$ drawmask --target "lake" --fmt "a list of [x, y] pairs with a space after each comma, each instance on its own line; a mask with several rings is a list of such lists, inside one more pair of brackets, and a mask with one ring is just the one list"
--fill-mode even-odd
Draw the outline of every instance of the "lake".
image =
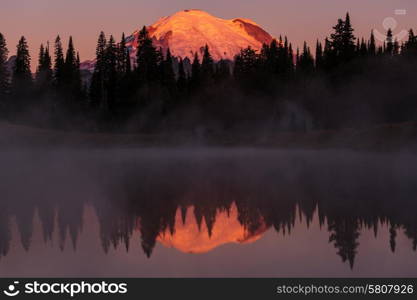
[[0, 150], [0, 277], [279, 277], [417, 277], [417, 155], [405, 152], [379, 153], [336, 150], [289, 150], [237, 148], [109, 149], [36, 149]]

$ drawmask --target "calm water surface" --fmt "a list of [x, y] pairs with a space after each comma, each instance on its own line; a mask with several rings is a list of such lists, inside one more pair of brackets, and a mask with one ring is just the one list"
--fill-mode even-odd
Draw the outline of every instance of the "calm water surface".
[[0, 276], [17, 277], [25, 276], [188, 277], [298, 277], [417, 276], [417, 155], [402, 153], [379, 154], [343, 151], [289, 151], [242, 149], [110, 150], [28, 150], [0, 151]]

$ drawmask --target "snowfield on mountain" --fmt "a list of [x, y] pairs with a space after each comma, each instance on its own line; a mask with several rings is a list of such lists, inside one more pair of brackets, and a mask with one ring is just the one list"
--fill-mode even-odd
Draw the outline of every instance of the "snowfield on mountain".
[[[197, 51], [200, 56], [205, 45], [208, 45], [214, 60], [227, 59], [232, 60], [240, 50], [249, 46], [256, 50], [260, 50], [264, 42], [270, 44], [272, 39], [271, 35], [264, 30], [257, 24], [251, 20], [240, 18], [229, 20], [218, 18], [200, 10], [184, 10], [167, 17], [162, 18], [148, 28], [149, 33], [153, 40], [155, 47], [160, 47], [165, 51], [169, 47], [174, 56], [183, 58], [187, 57], [191, 59]], [[137, 30], [132, 35], [127, 38], [127, 42], [133, 56], [137, 47], [137, 40], [139, 31]]]

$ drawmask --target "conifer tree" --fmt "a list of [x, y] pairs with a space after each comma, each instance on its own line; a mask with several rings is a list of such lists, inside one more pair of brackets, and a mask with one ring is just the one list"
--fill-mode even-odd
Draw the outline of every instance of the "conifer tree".
[[388, 29], [386, 39], [386, 54], [391, 56], [392, 54], [393, 56], [394, 49], [394, 45], [393, 34], [391, 29]]
[[147, 28], [144, 26], [142, 30], [139, 32], [137, 53], [136, 60], [136, 67], [139, 80], [142, 83], [150, 83], [155, 82], [158, 78], [158, 61], [160, 60], [159, 53], [153, 45], [152, 40], [149, 35]]
[[376, 54], [376, 45], [375, 38], [373, 30], [372, 29], [370, 38], [369, 42], [368, 51], [369, 55], [373, 55], [372, 56]]
[[162, 85], [167, 88], [168, 91], [171, 97], [174, 97], [176, 92], [176, 82], [175, 75], [173, 67], [173, 60], [170, 49], [168, 48], [166, 52], [165, 60], [164, 58], [161, 65], [162, 71]]
[[322, 45], [317, 39], [316, 46], [316, 53], [315, 66], [316, 70], [320, 70], [322, 68], [323, 60], [323, 50]]
[[75, 49], [72, 37], [70, 35], [68, 43], [68, 46], [64, 62], [63, 70], [62, 83], [62, 92], [61, 97], [66, 101], [65, 108], [71, 111], [77, 111], [80, 107], [82, 83], [81, 82], [81, 76], [79, 68], [78, 56]]
[[280, 66], [279, 61], [280, 53], [279, 44], [277, 40], [273, 39], [270, 44], [268, 50], [265, 63], [266, 64], [266, 68], [270, 74], [275, 74], [275, 75], [279, 74]]
[[408, 39], [405, 44], [404, 46], [404, 50], [403, 54], [408, 58], [412, 58], [417, 59], [417, 36], [414, 35], [414, 32], [411, 28], [409, 31]]
[[208, 45], [205, 45], [203, 55], [201, 67], [201, 72], [202, 80], [204, 84], [208, 84], [213, 78], [214, 68], [214, 62], [212, 57], [209, 51], [209, 49]]
[[256, 72], [258, 68], [258, 58], [256, 52], [250, 47], [241, 50], [239, 55], [236, 56], [235, 60], [235, 64], [234, 68], [233, 73], [238, 82], [244, 85], [250, 84], [253, 85], [255, 80]]
[[363, 37], [361, 40], [360, 47], [359, 51], [361, 56], [367, 56], [368, 54], [368, 50], [367, 45]]
[[330, 35], [331, 51], [333, 51], [336, 57], [338, 57], [342, 55], [343, 51], [343, 37], [345, 25], [343, 20], [339, 18], [337, 23], [333, 28], [334, 32]]
[[22, 35], [17, 46], [16, 59], [13, 70], [11, 90], [12, 96], [20, 102], [14, 106], [18, 109], [22, 109], [23, 105], [22, 101], [24, 100], [29, 101], [30, 93], [32, 89], [32, 76], [30, 66], [30, 56], [28, 47], [26, 39]]
[[178, 71], [177, 88], [180, 95], [178, 96], [183, 97], [187, 96], [186, 95], [187, 89], [187, 77], [184, 66], [184, 62], [182, 58], [181, 57], [179, 63], [178, 67]]
[[105, 88], [104, 86], [106, 97], [104, 98], [105, 102], [102, 107], [105, 111], [109, 113], [109, 117], [114, 114], [116, 98], [117, 86], [117, 55], [118, 55], [116, 46], [115, 41], [112, 35], [111, 35], [108, 41], [105, 49], [104, 58], [105, 61], [104, 66], [105, 66], [104, 71], [104, 82]]
[[0, 33], [0, 109], [2, 109], [2, 107], [5, 101], [9, 88], [9, 77], [10, 75], [7, 66], [8, 55], [8, 51], [5, 38], [4, 38], [3, 34]]
[[355, 42], [356, 38], [353, 34], [353, 29], [351, 24], [349, 12], [348, 14], [347, 12], [345, 20], [339, 19], [337, 24], [333, 28], [335, 32], [330, 35], [331, 49], [332, 53], [333, 51], [333, 56], [336, 60], [332, 62], [332, 65], [336, 64], [339, 62], [346, 62], [350, 60], [354, 57], [355, 53]]
[[[131, 74], [131, 63], [129, 50], [126, 45], [126, 40], [125, 35], [123, 32], [120, 42], [117, 47], [117, 79], [116, 100], [119, 104], [118, 106], [119, 110], [124, 112], [125, 114], [128, 109], [125, 105], [127, 104], [128, 100], [133, 92], [134, 88], [133, 82]], [[120, 116], [123, 117], [123, 115]]]
[[304, 77], [313, 73], [314, 69], [314, 59], [312, 55], [311, 54], [310, 48], [308, 47], [306, 42], [304, 42], [302, 55], [299, 55], [299, 57], [297, 67], [297, 73]]
[[197, 89], [200, 85], [201, 79], [201, 67], [198, 55], [199, 54], [195, 53], [194, 58], [192, 64], [191, 70], [190, 87], [193, 90]]
[[343, 42], [343, 46], [344, 56], [343, 58], [347, 60], [352, 59], [354, 56], [354, 43], [356, 39], [353, 33], [354, 29], [352, 27], [349, 13], [347, 13], [345, 18], [343, 32], [342, 38]]
[[399, 55], [400, 51], [400, 45], [397, 38], [394, 41], [393, 49], [393, 53], [394, 57], [395, 55]]
[[127, 49], [126, 44], [125, 34], [123, 32], [121, 40], [118, 46], [117, 61], [117, 71], [118, 73], [121, 77], [125, 77], [127, 73], [129, 73], [131, 70], [129, 50]]
[[92, 108], [97, 110], [102, 104], [103, 100], [105, 96], [105, 84], [104, 80], [105, 72], [105, 56], [106, 44], [107, 44], [104, 32], [101, 32], [98, 39], [96, 49], [96, 62], [91, 81], [89, 94], [90, 96], [90, 104]]
[[77, 60], [76, 53], [73, 42], [72, 36], [70, 36], [69, 39], [68, 46], [64, 62], [64, 80], [65, 84], [69, 87], [71, 87], [76, 75], [77, 67]]
[[53, 79], [52, 62], [49, 52], [49, 46], [45, 47], [41, 44], [39, 53], [38, 64], [36, 75], [36, 87], [41, 94], [45, 94], [48, 93], [51, 86], [52, 80]]
[[54, 79], [55, 85], [59, 92], [63, 89], [64, 84], [65, 62], [63, 50], [61, 40], [59, 35], [58, 35], [55, 41], [54, 50]]

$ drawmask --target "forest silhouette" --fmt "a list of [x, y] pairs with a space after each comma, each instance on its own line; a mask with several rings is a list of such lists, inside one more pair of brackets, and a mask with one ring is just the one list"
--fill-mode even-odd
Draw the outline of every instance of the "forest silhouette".
[[97, 132], [158, 132], [166, 130], [199, 132], [255, 132], [260, 128], [273, 131], [302, 131], [350, 128], [364, 128], [378, 124], [390, 124], [416, 121], [416, 108], [415, 71], [417, 67], [417, 38], [411, 28], [407, 41], [395, 40], [392, 30], [388, 30], [385, 41], [378, 43], [372, 31], [368, 39], [356, 37], [349, 14], [345, 18], [339, 19], [333, 29], [333, 33], [323, 41], [317, 41], [315, 52], [305, 43], [301, 49], [294, 49], [287, 37], [279, 37], [257, 52], [250, 48], [242, 49], [233, 61], [214, 61], [207, 45], [191, 59], [173, 57], [169, 49], [165, 51], [155, 48], [146, 27], [140, 30], [137, 49], [133, 56], [127, 45], [124, 33], [119, 42], [101, 32], [97, 42], [95, 64], [93, 73], [80, 69], [80, 59], [71, 37], [65, 52], [59, 35], [52, 45], [40, 45], [36, 75], [31, 73], [30, 63], [31, 59], [26, 39], [22, 37], [18, 43], [16, 56], [9, 58], [5, 37], [0, 34], [0, 110], [2, 118], [13, 122], [48, 128]]

